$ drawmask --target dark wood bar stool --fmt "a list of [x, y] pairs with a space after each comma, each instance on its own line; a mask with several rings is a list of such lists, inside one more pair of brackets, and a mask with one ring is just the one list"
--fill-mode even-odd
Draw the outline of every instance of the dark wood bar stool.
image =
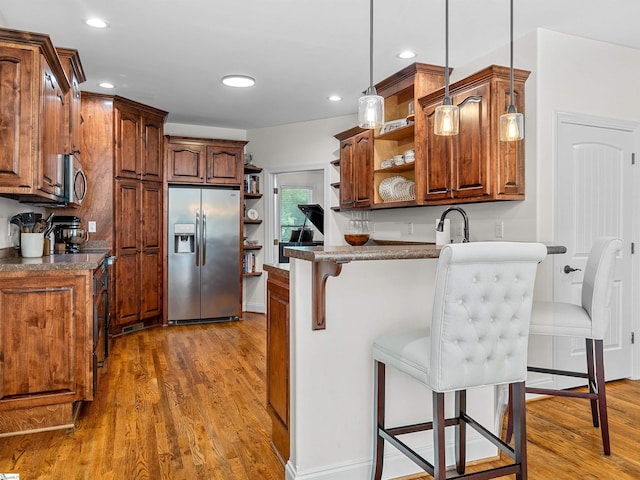
[[[425, 328], [389, 334], [376, 339], [373, 348], [375, 373], [374, 412], [374, 456], [371, 479], [378, 480], [382, 477], [385, 441], [390, 443], [436, 480], [448, 478], [487, 479], [513, 474], [520, 480], [527, 479], [525, 388], [529, 323], [537, 265], [546, 255], [546, 246], [537, 243], [479, 242], [443, 246], [438, 262], [431, 322], [425, 317]], [[416, 380], [432, 391], [433, 421], [389, 428], [385, 424], [385, 375], [387, 366], [391, 366]], [[467, 413], [466, 389], [501, 384], [513, 386], [514, 398], [513, 406], [515, 445], [513, 449]], [[511, 464], [465, 475], [466, 455], [466, 426], [474, 429], [513, 460]], [[434, 462], [430, 463], [401, 439], [401, 435], [433, 429]], [[455, 472], [447, 472], [445, 427], [455, 427]], [[455, 394], [455, 411], [453, 418], [445, 418], [444, 399], [447, 391]]]
[[[604, 363], [604, 339], [608, 325], [611, 293], [615, 269], [615, 260], [618, 253], [622, 248], [622, 240], [611, 237], [602, 237], [595, 240], [590, 252], [585, 269], [582, 287], [581, 305], [559, 302], [534, 302], [531, 319], [530, 335], [539, 335], [584, 338], [586, 347], [586, 372], [579, 372], [529, 366], [527, 371], [586, 379], [588, 384], [588, 392], [529, 387], [525, 388], [527, 393], [581, 398], [590, 400], [593, 426], [601, 429], [604, 454], [610, 456], [610, 444], [606, 398]], [[510, 441], [513, 431], [512, 411], [510, 402], [506, 441]]]

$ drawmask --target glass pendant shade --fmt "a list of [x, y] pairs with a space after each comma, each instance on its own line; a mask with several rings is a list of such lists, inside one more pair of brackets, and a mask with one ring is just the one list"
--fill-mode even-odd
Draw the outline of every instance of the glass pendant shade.
[[359, 127], [365, 129], [372, 129], [381, 127], [384, 122], [384, 98], [378, 95], [374, 87], [369, 87], [365, 95], [361, 96], [359, 100], [358, 119]]
[[445, 136], [457, 135], [459, 132], [459, 106], [444, 103], [444, 104], [437, 107], [436, 106], [434, 122], [434, 135]]
[[510, 103], [505, 114], [501, 115], [499, 129], [501, 141], [515, 141], [524, 139], [524, 115], [517, 112], [514, 103], [514, 83], [513, 50], [513, 0], [510, 0], [510, 92]]
[[520, 113], [515, 112], [515, 108], [513, 108], [513, 112], [509, 111], [509, 112], [500, 116], [500, 141], [516, 141], [524, 138], [524, 115]]

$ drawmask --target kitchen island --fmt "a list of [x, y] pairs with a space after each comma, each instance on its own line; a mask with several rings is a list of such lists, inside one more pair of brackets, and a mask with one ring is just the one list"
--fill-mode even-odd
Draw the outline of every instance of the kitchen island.
[[[291, 247], [284, 250], [291, 260], [289, 274], [289, 351], [290, 355], [288, 425], [290, 437], [290, 454], [286, 460], [286, 480], [364, 480], [369, 478], [373, 443], [373, 364], [371, 349], [374, 338], [391, 331], [422, 326], [427, 321], [432, 305], [436, 266], [440, 248], [434, 245], [387, 246]], [[424, 388], [394, 370], [387, 373], [388, 396], [387, 419], [390, 424], [405, 424], [424, 421], [431, 417], [431, 396]], [[469, 391], [469, 404], [477, 406], [470, 413], [485, 425], [498, 429], [499, 399], [495, 388], [489, 387]], [[389, 447], [386, 451], [385, 476], [390, 478], [419, 472], [415, 465]], [[468, 458], [472, 460], [496, 456], [496, 449], [469, 430]], [[430, 432], [411, 435], [408, 441], [419, 453], [432, 458], [432, 442]], [[564, 247], [548, 246], [549, 253], [564, 253]], [[447, 449], [452, 452], [453, 441], [447, 443]]]
[[106, 258], [104, 253], [81, 253], [45, 256], [37, 258], [7, 257], [0, 260], [0, 436], [72, 427], [81, 402], [93, 399], [97, 385], [97, 369], [103, 364], [105, 353], [104, 323], [107, 315], [106, 301], [99, 289], [99, 281], [106, 288], [105, 272]]

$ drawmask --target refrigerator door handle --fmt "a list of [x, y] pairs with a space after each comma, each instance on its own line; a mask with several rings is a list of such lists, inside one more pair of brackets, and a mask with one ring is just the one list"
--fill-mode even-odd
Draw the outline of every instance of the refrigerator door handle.
[[196, 247], [195, 252], [195, 264], [197, 268], [199, 266], [200, 248], [199, 224], [200, 222], [200, 211], [196, 209], [195, 236]]
[[202, 216], [203, 221], [202, 234], [202, 266], [206, 265], [206, 247], [207, 241], [206, 234], [207, 230], [206, 221], [207, 221], [206, 216], [206, 210], [203, 209]]

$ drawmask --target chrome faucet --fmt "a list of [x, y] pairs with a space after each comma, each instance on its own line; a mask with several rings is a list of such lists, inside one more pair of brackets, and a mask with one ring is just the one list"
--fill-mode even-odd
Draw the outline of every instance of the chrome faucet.
[[464, 223], [464, 236], [463, 243], [469, 243], [469, 224], [468, 217], [466, 213], [462, 208], [458, 207], [448, 207], [443, 213], [437, 226], [436, 230], [443, 233], [444, 227], [444, 221], [448, 213], [452, 211], [458, 211], [462, 215]]

